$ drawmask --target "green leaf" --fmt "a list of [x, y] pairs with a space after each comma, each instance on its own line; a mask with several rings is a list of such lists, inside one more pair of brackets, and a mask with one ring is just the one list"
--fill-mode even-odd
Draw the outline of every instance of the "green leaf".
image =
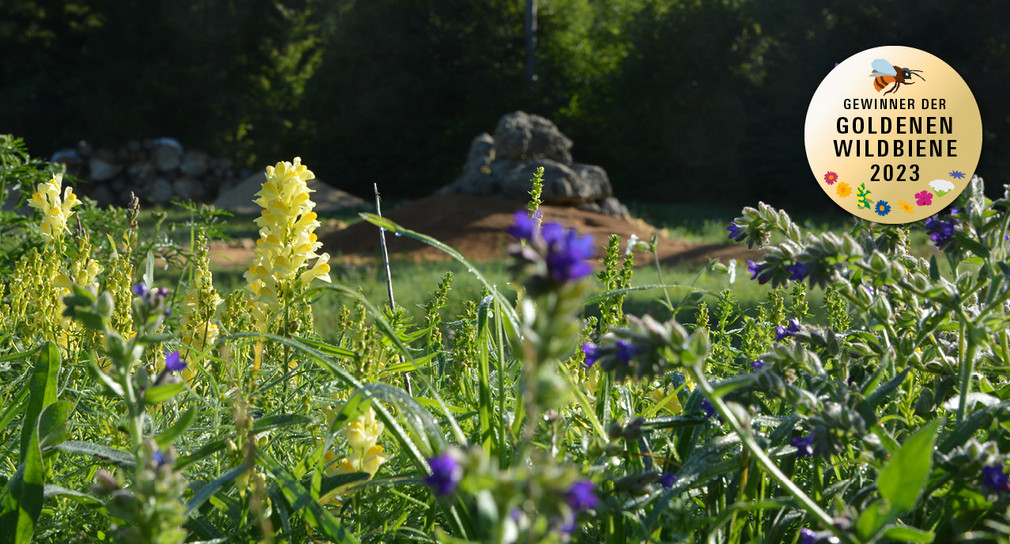
[[74, 406], [70, 401], [59, 401], [46, 407], [40, 415], [39, 422], [37, 430], [39, 447], [41, 451], [58, 445], [64, 442], [69, 434], [66, 427], [66, 421]]
[[343, 348], [319, 341], [301, 337], [297, 337], [297, 340], [305, 344], [314, 348], [327, 355], [351, 359], [355, 358], [357, 354], [355, 351]]
[[33, 373], [29, 383], [30, 393], [27, 409], [22, 427], [20, 459], [25, 459], [29, 445], [34, 435], [36, 422], [44, 407], [56, 401], [57, 395], [57, 379], [61, 363], [58, 347], [53, 342], [49, 342], [37, 353]]
[[885, 530], [883, 534], [883, 538], [893, 541], [911, 543], [932, 543], [936, 535], [931, 531], [926, 531], [910, 527], [902, 526], [893, 526]]
[[266, 469], [277, 483], [285, 499], [293, 509], [301, 511], [306, 522], [315, 529], [327, 536], [329, 540], [338, 544], [348, 544], [358, 542], [340, 523], [330, 512], [321, 506], [319, 502], [313, 499], [311, 495], [293, 476], [284, 466], [265, 456], [262, 451], [257, 451], [258, 463]]
[[45, 466], [40, 445], [44, 442], [61, 443], [66, 432], [65, 420], [73, 407], [72, 403], [64, 401], [48, 405], [43, 409], [34, 422], [25, 425], [33, 429], [26, 452], [21, 464], [0, 495], [4, 498], [0, 504], [0, 526], [13, 530], [2, 535], [14, 544], [27, 544], [31, 542], [35, 525], [41, 513], [44, 500], [45, 478]]
[[195, 420], [196, 411], [192, 408], [189, 408], [182, 414], [173, 426], [154, 437], [159, 449], [164, 449], [189, 428]]
[[929, 263], [929, 275], [931, 282], [935, 284], [935, 283], [939, 282], [940, 274], [937, 260], [935, 255], [931, 255]]
[[217, 439], [206, 444], [196, 451], [186, 455], [181, 455], [176, 461], [174, 467], [176, 471], [182, 471], [187, 467], [227, 447], [227, 443], [226, 439]]
[[57, 496], [61, 496], [89, 506], [101, 506], [103, 502], [92, 496], [82, 492], [65, 488], [54, 484], [46, 484], [44, 487], [44, 495], [45, 499]]
[[895, 376], [866, 395], [864, 399], [856, 405], [856, 409], [865, 420], [871, 423], [877, 420], [876, 408], [896, 389], [900, 386], [907, 377], [911, 369], [905, 368]]
[[151, 387], [144, 392], [144, 403], [151, 405], [158, 404], [169, 400], [185, 389], [185, 382], [180, 382], [176, 383], [170, 383]]
[[322, 477], [319, 492], [320, 497], [341, 486], [367, 480], [370, 478], [370, 474], [366, 472], [356, 472], [354, 473], [342, 473], [330, 474]]
[[977, 240], [961, 232], [955, 232], [955, 237], [959, 247], [964, 247], [976, 255], [984, 259], [988, 258], [990, 254], [990, 250]]
[[303, 425], [311, 423], [312, 419], [295, 414], [276, 414], [259, 419], [254, 422], [252, 428], [252, 432], [259, 433], [279, 427], [294, 425]]
[[108, 392], [122, 398], [125, 394], [121, 385], [98, 366], [98, 357], [96, 353], [92, 352], [90, 356], [86, 360], [87, 365], [90, 372], [98, 381], [104, 385]]
[[5, 412], [0, 418], [0, 429], [5, 429], [26, 407], [30, 389], [29, 384], [26, 384], [16, 398], [10, 403], [10, 407], [5, 407], [4, 412]]
[[186, 515], [188, 516], [197, 508], [207, 500], [227, 483], [233, 480], [246, 471], [247, 467], [244, 465], [240, 465], [231, 469], [219, 477], [212, 481], [207, 483], [199, 489], [187, 503]]
[[882, 497], [890, 503], [891, 515], [896, 516], [913, 509], [926, 483], [932, 467], [933, 447], [942, 419], [935, 419], [908, 438], [898, 451], [894, 453], [888, 463], [878, 474], [877, 485]]
[[889, 521], [884, 504], [878, 500], [873, 502], [861, 512], [854, 525], [855, 530], [862, 541], [868, 541], [884, 527]]
[[65, 441], [53, 447], [63, 452], [82, 454], [97, 458], [111, 463], [126, 470], [133, 471], [135, 466], [135, 459], [133, 455], [125, 451], [119, 450], [106, 446], [88, 442], [76, 441]]

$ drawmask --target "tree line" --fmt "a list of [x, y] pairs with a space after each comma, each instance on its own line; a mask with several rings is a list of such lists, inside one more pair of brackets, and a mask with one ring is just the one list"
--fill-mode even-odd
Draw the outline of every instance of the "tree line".
[[575, 160], [606, 167], [620, 199], [724, 203], [733, 207], [763, 199], [777, 205], [829, 205], [812, 182], [803, 147], [803, 121], [810, 96], [834, 64], [865, 48], [894, 44], [913, 46], [938, 55], [959, 72], [974, 92], [983, 117], [984, 140], [979, 172], [998, 182], [1010, 164], [1005, 148], [1010, 110], [1001, 87], [1010, 77], [1010, 52], [1005, 30], [1010, 18], [999, 0], [953, 3], [937, 0], [817, 0], [537, 0], [535, 81], [529, 84], [524, 18], [528, 0], [153, 0], [145, 2], [70, 0], [63, 2], [8, 0], [0, 26], [0, 130], [24, 137], [34, 153], [44, 155], [82, 139], [110, 148], [132, 138], [171, 136], [254, 168], [299, 154], [320, 178], [351, 192], [367, 196], [374, 181], [390, 196], [417, 197], [451, 181], [458, 173], [471, 137], [493, 129], [501, 114], [520, 109], [552, 118], [575, 142]]

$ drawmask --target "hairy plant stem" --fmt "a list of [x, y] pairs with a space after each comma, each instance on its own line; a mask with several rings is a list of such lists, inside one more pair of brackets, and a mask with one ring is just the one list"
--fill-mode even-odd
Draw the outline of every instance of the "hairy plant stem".
[[835, 526], [833, 518], [817, 504], [777, 467], [750, 433], [737, 419], [726, 403], [716, 394], [714, 389], [705, 376], [700, 366], [688, 366], [686, 369], [699, 388], [711, 402], [722, 417], [740, 438], [743, 446], [758, 462], [772, 478], [794, 498], [807, 512], [818, 520], [823, 527], [829, 530], [842, 542], [853, 544], [857, 542], [846, 532]]
[[[976, 342], [971, 334], [966, 334], [964, 326], [962, 327], [959, 334], [958, 347], [958, 353], [961, 358], [960, 365], [960, 392], [956, 420], [958, 423], [963, 422], [967, 405], [967, 398], [970, 391], [972, 375], [974, 371], [974, 355], [977, 348]], [[967, 319], [965, 315], [961, 319]]]

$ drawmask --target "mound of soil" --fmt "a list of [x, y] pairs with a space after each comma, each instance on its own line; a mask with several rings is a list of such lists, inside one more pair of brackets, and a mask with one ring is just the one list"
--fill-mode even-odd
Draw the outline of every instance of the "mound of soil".
[[[406, 204], [383, 214], [387, 218], [406, 228], [428, 235], [452, 247], [473, 261], [483, 262], [502, 259], [513, 240], [504, 230], [513, 223], [514, 212], [525, 207], [525, 202], [499, 198], [455, 194], [430, 196]], [[575, 208], [545, 205], [541, 207], [545, 221], [559, 222], [567, 227], [575, 227], [579, 233], [591, 233], [600, 248], [601, 256], [611, 234], [621, 235], [623, 246], [633, 233], [646, 242], [658, 229], [640, 220], [621, 218]], [[378, 227], [364, 221], [321, 237], [324, 247], [334, 258], [352, 264], [374, 261], [381, 258]], [[659, 241], [659, 258], [666, 264], [705, 264], [710, 257], [722, 260], [756, 258], [760, 253], [737, 244], [696, 244], [666, 238], [661, 234]], [[413, 261], [443, 261], [451, 258], [444, 253], [412, 238], [391, 236], [387, 233], [386, 240], [391, 259], [405, 259]]]

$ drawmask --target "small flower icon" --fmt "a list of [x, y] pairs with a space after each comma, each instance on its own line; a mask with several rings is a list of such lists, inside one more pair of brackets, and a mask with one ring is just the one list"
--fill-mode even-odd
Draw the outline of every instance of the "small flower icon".
[[962, 172], [955, 170], [956, 171], [951, 171], [949, 174], [952, 178], [957, 179], [963, 179], [966, 175]]
[[897, 204], [900, 209], [906, 213], [910, 214], [914, 213], [914, 210], [910, 204], [900, 199]]
[[918, 206], [929, 206], [932, 202], [933, 194], [928, 191], [924, 190], [914, 195]]
[[891, 210], [891, 206], [885, 200], [881, 200], [876, 203], [874, 209], [875, 213], [880, 216], [885, 216], [889, 214]]
[[841, 198], [845, 198], [852, 194], [852, 189], [848, 184], [844, 182], [840, 182], [836, 188], [836, 194]]
[[838, 174], [832, 171], [828, 171], [824, 176], [824, 181], [829, 185], [834, 184], [839, 178]]

